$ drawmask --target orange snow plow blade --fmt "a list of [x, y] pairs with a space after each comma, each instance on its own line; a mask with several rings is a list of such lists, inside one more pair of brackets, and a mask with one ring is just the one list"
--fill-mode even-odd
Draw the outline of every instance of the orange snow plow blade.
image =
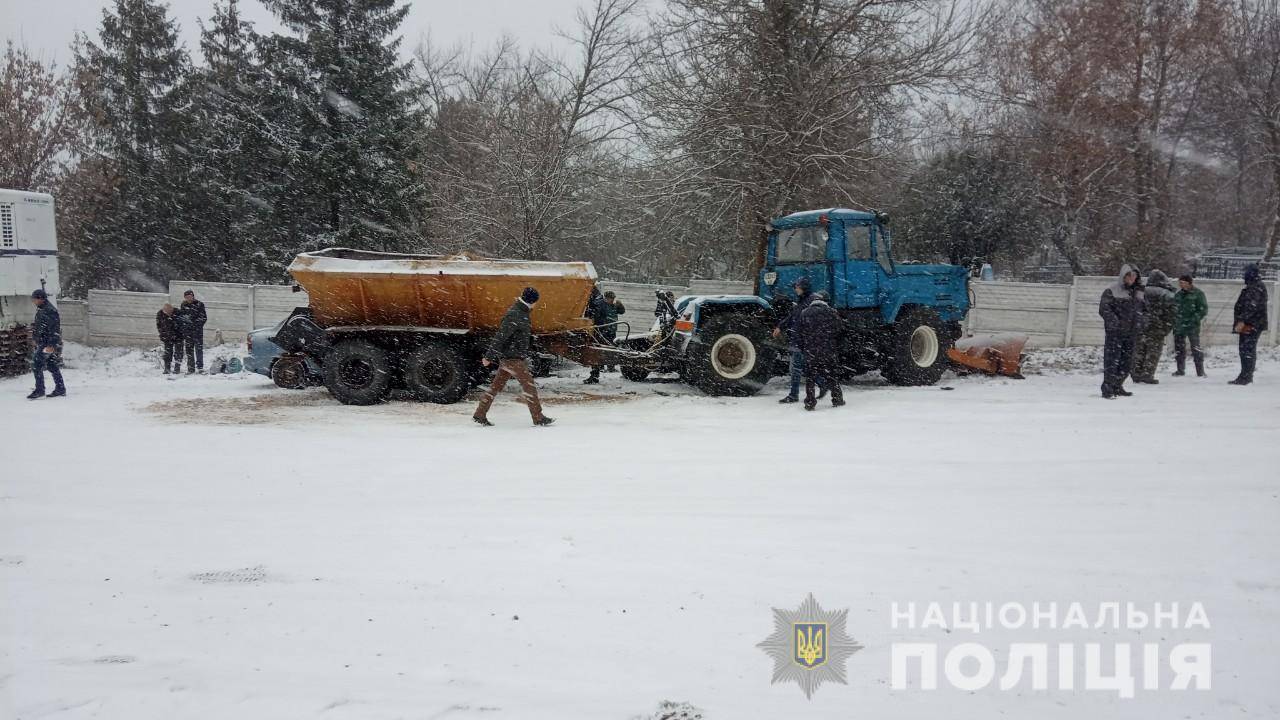
[[947, 351], [947, 356], [951, 363], [961, 370], [977, 371], [989, 374], [1006, 376], [1019, 379], [1023, 378], [1020, 370], [1023, 358], [1022, 351], [1028, 340], [1026, 335], [1011, 333], [971, 336], [957, 340], [954, 347]]

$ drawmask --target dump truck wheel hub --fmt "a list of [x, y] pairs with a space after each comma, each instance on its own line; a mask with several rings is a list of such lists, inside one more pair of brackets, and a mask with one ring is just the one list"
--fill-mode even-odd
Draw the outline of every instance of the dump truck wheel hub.
[[374, 369], [368, 362], [358, 358], [349, 360], [342, 365], [339, 372], [343, 381], [349, 386], [360, 388], [366, 387], [373, 381]]
[[936, 362], [940, 349], [940, 343], [936, 330], [930, 326], [922, 325], [914, 330], [910, 339], [910, 354], [913, 362], [920, 367], [930, 367]]
[[756, 358], [756, 350], [754, 344], [749, 338], [739, 334], [726, 334], [715, 341], [710, 352], [712, 365], [717, 374], [723, 378], [733, 380], [739, 379], [748, 375], [755, 366]]

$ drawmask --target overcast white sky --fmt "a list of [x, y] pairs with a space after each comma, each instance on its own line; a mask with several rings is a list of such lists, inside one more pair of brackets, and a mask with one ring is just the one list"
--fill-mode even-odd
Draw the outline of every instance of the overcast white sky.
[[[409, 54], [421, 38], [429, 34], [433, 42], [450, 45], [457, 41], [485, 46], [506, 34], [518, 39], [522, 46], [563, 47], [563, 43], [554, 34], [554, 27], [571, 28], [576, 9], [583, 0], [410, 0], [410, 13], [401, 28], [404, 40], [403, 51]], [[52, 59], [65, 66], [70, 60], [69, 44], [78, 30], [95, 35], [100, 23], [102, 7], [115, 4], [107, 0], [0, 0], [0, 31], [4, 38], [23, 44], [46, 60]], [[195, 58], [198, 53], [198, 19], [209, 15], [213, 0], [168, 0], [172, 15], [181, 27], [181, 38]], [[279, 29], [272, 17], [257, 0], [240, 0], [243, 14], [257, 25], [260, 32]]]

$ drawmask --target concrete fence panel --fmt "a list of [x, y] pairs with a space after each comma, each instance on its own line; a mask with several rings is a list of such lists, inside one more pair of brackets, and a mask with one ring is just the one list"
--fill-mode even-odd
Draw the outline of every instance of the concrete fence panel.
[[167, 294], [100, 290], [90, 290], [88, 294], [88, 345], [152, 346], [159, 343], [155, 325], [155, 315], [169, 298]]
[[1028, 335], [1030, 347], [1061, 347], [1066, 340], [1068, 311], [1071, 286], [1063, 284], [1049, 284], [973, 281], [970, 286], [973, 291], [973, 306], [969, 314], [967, 328], [972, 333], [1018, 332]]
[[59, 311], [62, 337], [64, 341], [69, 341], [84, 344], [88, 344], [88, 306], [85, 301], [73, 300], [59, 300], [56, 305]]
[[293, 292], [292, 286], [280, 286], [258, 285], [253, 287], [253, 314], [252, 329], [274, 326], [284, 319], [296, 308], [308, 306], [308, 294], [304, 291]]

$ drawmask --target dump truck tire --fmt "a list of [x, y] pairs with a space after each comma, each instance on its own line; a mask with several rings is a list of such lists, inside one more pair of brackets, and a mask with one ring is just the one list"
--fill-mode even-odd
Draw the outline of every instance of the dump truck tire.
[[418, 347], [408, 353], [404, 358], [402, 365], [404, 386], [416, 400], [444, 404], [450, 404], [460, 401], [472, 386], [473, 367], [459, 347], [447, 343], [433, 342]]
[[283, 356], [272, 364], [270, 376], [273, 382], [280, 388], [298, 390], [307, 388], [307, 373], [305, 363], [302, 359], [290, 356]]
[[388, 352], [370, 341], [357, 339], [348, 339], [335, 344], [324, 360], [324, 381], [331, 394], [343, 404], [356, 405], [369, 405], [382, 402], [389, 392], [392, 376], [392, 370]]
[[685, 375], [693, 385], [709, 395], [748, 396], [756, 393], [768, 382], [777, 351], [767, 344], [767, 329], [754, 318], [742, 315], [723, 315], [709, 320], [699, 334], [700, 342], [690, 349]]
[[935, 312], [928, 309], [914, 309], [900, 317], [893, 327], [888, 338], [884, 364], [881, 369], [883, 376], [893, 384], [907, 386], [934, 385], [941, 377], [948, 364], [946, 353], [953, 341]]

